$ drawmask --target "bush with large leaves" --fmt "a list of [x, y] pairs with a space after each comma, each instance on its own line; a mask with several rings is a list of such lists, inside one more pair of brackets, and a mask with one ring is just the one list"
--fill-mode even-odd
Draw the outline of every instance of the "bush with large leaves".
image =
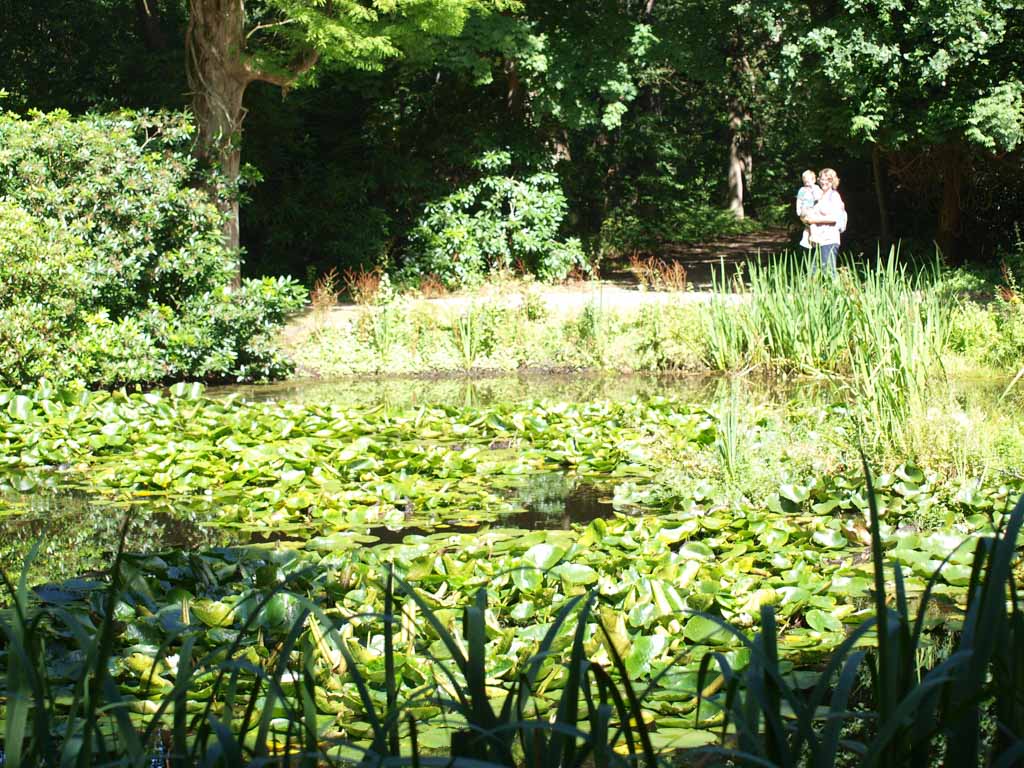
[[83, 246], [56, 222], [39, 220], [11, 202], [0, 202], [0, 381], [11, 382], [34, 379], [44, 375], [65, 378], [74, 376], [81, 371], [69, 354], [69, 342], [82, 326], [80, 307], [87, 298], [88, 287], [83, 268], [90, 256]]
[[270, 340], [285, 316], [300, 306], [305, 292], [291, 280], [247, 281], [236, 291], [229, 290], [235, 262], [221, 241], [221, 214], [198, 185], [198, 171], [187, 149], [192, 130], [184, 116], [125, 113], [72, 118], [62, 111], [25, 117], [0, 115], [0, 196], [7, 201], [1, 213], [0, 282], [5, 289], [0, 309], [6, 322], [0, 340], [0, 378], [9, 383], [44, 376], [59, 379], [82, 378], [93, 384], [159, 381], [172, 378], [261, 379], [285, 374], [289, 368]]
[[451, 287], [476, 284], [492, 271], [516, 267], [547, 281], [563, 280], [575, 266], [585, 266], [585, 256], [580, 242], [577, 238], [559, 239], [559, 231], [568, 212], [568, 205], [556, 174], [543, 170], [521, 178], [513, 172], [511, 152], [490, 151], [474, 164], [481, 175], [479, 179], [428, 205], [410, 237], [411, 252], [401, 271], [404, 277], [436, 276]]

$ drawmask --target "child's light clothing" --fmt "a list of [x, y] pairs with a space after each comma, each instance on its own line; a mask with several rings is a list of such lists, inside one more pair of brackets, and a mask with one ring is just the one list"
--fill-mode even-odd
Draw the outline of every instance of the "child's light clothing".
[[[803, 185], [799, 190], [796, 199], [796, 211], [798, 218], [802, 218], [822, 197], [822, 190], [817, 184]], [[803, 233], [800, 242], [800, 246], [807, 249], [812, 248], [811, 238], [810, 240], [811, 231], [809, 226], [805, 225]]]

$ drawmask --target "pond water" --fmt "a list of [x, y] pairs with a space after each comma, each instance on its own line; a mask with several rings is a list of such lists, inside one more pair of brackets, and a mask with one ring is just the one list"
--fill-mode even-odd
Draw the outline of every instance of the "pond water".
[[[196, 551], [214, 547], [256, 543], [305, 541], [301, 533], [290, 531], [260, 535], [230, 530], [218, 525], [215, 508], [181, 510], [159, 502], [124, 504], [111, 503], [97, 496], [79, 490], [51, 489], [24, 494], [2, 493], [0, 498], [18, 511], [0, 519], [0, 570], [16, 574], [35, 543], [40, 542], [33, 572], [50, 580], [59, 581], [106, 568], [113, 559], [126, 522], [130, 523], [127, 529], [126, 550], [137, 553], [177, 550]], [[613, 516], [614, 507], [609, 496], [594, 485], [560, 472], [531, 476], [529, 483], [503, 491], [513, 510], [500, 516], [500, 526], [530, 530], [553, 529], [569, 530], [573, 525]], [[441, 521], [427, 529], [412, 522], [407, 526], [367, 526], [366, 533], [383, 543], [399, 542], [407, 535], [441, 531], [466, 532], [480, 527]]]
[[[623, 375], [554, 372], [520, 375], [377, 378], [360, 378], [344, 380], [296, 380], [267, 385], [216, 387], [207, 390], [211, 396], [237, 395], [252, 401], [275, 400], [302, 403], [332, 403], [347, 407], [371, 408], [378, 407], [398, 411], [424, 406], [440, 405], [458, 408], [470, 408], [540, 399], [550, 399], [579, 402], [601, 399], [621, 400], [633, 397], [674, 396], [685, 400], [700, 401], [711, 398], [724, 379], [716, 376], [659, 376], [647, 374]], [[759, 379], [758, 388], [770, 389], [769, 383]]]
[[[58, 581], [106, 568], [112, 560], [127, 520], [126, 550], [141, 553], [169, 550], [196, 550], [251, 543], [303, 541], [303, 531], [289, 530], [255, 534], [218, 525], [217, 509], [198, 499], [192, 506], [155, 496], [116, 504], [81, 487], [66, 487], [59, 474], [50, 478], [51, 487], [38, 487], [26, 492], [0, 490], [0, 535], [0, 570], [16, 574], [35, 543], [40, 542], [33, 568], [34, 578]], [[721, 381], [706, 377], [607, 376], [554, 374], [474, 378], [376, 379], [338, 381], [291, 381], [276, 384], [210, 388], [210, 397], [236, 397], [249, 401], [336, 404], [345, 408], [380, 409], [397, 413], [424, 406], [468, 408], [541, 399], [554, 399], [571, 402], [666, 395], [697, 401], [711, 397]], [[510, 508], [500, 515], [501, 526], [523, 529], [566, 529], [614, 514], [609, 487], [562, 472], [531, 474], [528, 482], [514, 482], [498, 489]], [[461, 525], [440, 519], [427, 530], [412, 519], [406, 525], [368, 526], [366, 532], [383, 543], [399, 541], [407, 535], [449, 530], [454, 532], [474, 530], [480, 523]]]
[[[100, 569], [110, 564], [126, 520], [131, 519], [125, 546], [132, 552], [153, 552], [171, 549], [194, 550], [253, 542], [300, 541], [312, 535], [301, 526], [256, 532], [221, 524], [219, 507], [198, 496], [187, 502], [158, 495], [114, 502], [90, 492], [80, 480], [68, 485], [58, 473], [50, 478], [51, 487], [22, 492], [10, 488], [0, 492], [0, 568], [15, 573], [36, 540], [41, 543], [33, 575], [58, 580]], [[469, 409], [547, 400], [575, 403], [665, 396], [692, 403], [720, 403], [739, 387], [757, 403], [830, 402], [838, 395], [821, 381], [636, 375], [632, 376], [553, 373], [544, 375], [481, 377], [376, 379], [333, 381], [292, 381], [271, 385], [212, 388], [207, 393], [214, 398], [234, 397], [247, 401], [334, 405], [363, 412], [376, 410], [398, 414], [425, 407]], [[413, 532], [467, 531], [492, 522], [504, 527], [524, 529], [565, 529], [616, 513], [612, 498], [615, 484], [623, 480], [560, 470], [530, 473], [528, 481], [497, 477], [493, 488], [503, 508], [489, 517], [472, 517], [467, 521], [411, 515], [381, 524], [367, 523], [363, 531], [381, 542], [394, 542]], [[993, 403], [1001, 391], [1002, 382], [984, 382], [966, 385], [960, 398]]]
[[[171, 683], [152, 674], [178, 674], [162, 656], [186, 629], [212, 664], [221, 665], [227, 644], [243, 643], [245, 658], [261, 666], [312, 606], [351, 635], [332, 639], [354, 651], [380, 701], [382, 643], [383, 586], [391, 573], [436, 608], [435, 620], [458, 637], [465, 606], [487, 588], [488, 680], [510, 681], [514, 665], [530, 657], [578, 596], [600, 594], [600, 615], [632, 678], [650, 682], [658, 708], [687, 734], [705, 726], [686, 702], [696, 696], [702, 660], [711, 648], [741, 669], [750, 654], [708, 614], [747, 632], [767, 605], [779, 616], [779, 655], [808, 673], [871, 613], [872, 538], [858, 436], [844, 391], [820, 381], [550, 375], [524, 377], [301, 382], [208, 391], [186, 385], [144, 394], [59, 392], [0, 393], [0, 538], [0, 567], [13, 572], [39, 541], [29, 578], [40, 609], [93, 621], [100, 590], [123, 538], [125, 589], [117, 604], [114, 672], [121, 692], [155, 703]], [[885, 555], [900, 564], [904, 591], [912, 603], [930, 589], [940, 609], [927, 608], [932, 624], [954, 625], [971, 576], [975, 538], [991, 534], [1024, 489], [1010, 465], [1024, 456], [1020, 403], [1000, 402], [1001, 385], [965, 385], [936, 417], [962, 416], [961, 445], [944, 443], [936, 465], [915, 466], [896, 448], [878, 457], [874, 498]], [[310, 623], [307, 636], [322, 664], [316, 711], [355, 740], [368, 734], [353, 680], [336, 676], [334, 650]], [[438, 641], [404, 613], [400, 636], [409, 681], [437, 680]], [[66, 688], [81, 677], [65, 660], [79, 652], [68, 633], [55, 635], [53, 676]], [[530, 704], [549, 708], [560, 693], [547, 677]], [[189, 692], [204, 697], [212, 667], [200, 665]], [[996, 461], [978, 475], [977, 449], [987, 445]], [[433, 738], [442, 748], [449, 734], [435, 719]]]

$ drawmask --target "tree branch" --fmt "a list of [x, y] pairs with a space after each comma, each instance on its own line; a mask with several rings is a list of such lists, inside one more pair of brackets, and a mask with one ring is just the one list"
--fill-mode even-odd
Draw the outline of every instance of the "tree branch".
[[285, 19], [280, 21], [269, 23], [259, 24], [252, 28], [245, 36], [247, 40], [253, 36], [257, 32], [262, 30], [281, 26], [293, 23], [295, 23], [295, 19]]
[[270, 83], [286, 89], [292, 86], [300, 76], [311, 69], [319, 61], [320, 52], [313, 48], [307, 48], [296, 55], [283, 72], [277, 72], [260, 69], [253, 69], [246, 63], [250, 73], [251, 79]]

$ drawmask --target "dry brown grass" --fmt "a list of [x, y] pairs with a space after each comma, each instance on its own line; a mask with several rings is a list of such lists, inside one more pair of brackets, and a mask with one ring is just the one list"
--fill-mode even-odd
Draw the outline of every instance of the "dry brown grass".
[[570, 285], [578, 285], [600, 279], [599, 266], [595, 263], [591, 268], [589, 272], [579, 265], [574, 266], [572, 270], [567, 275], [564, 282]]
[[364, 267], [348, 268], [344, 270], [344, 282], [348, 293], [353, 302], [360, 305], [370, 305], [380, 290], [383, 272], [379, 267], [368, 269]]
[[687, 290], [687, 270], [682, 264], [676, 261], [666, 261], [653, 256], [643, 257], [636, 253], [629, 258], [630, 268], [640, 285], [651, 290], [661, 290], [673, 292], [681, 292]]
[[1004, 259], [1001, 263], [1001, 270], [1004, 281], [998, 288], [999, 293], [1002, 300], [1008, 303], [1012, 303], [1021, 301], [1016, 279], [1007, 263]]
[[311, 303], [314, 314], [321, 318], [333, 307], [337, 304], [341, 290], [340, 285], [340, 279], [337, 271], [333, 266], [318, 277], [311, 291], [310, 296]]
[[665, 262], [660, 260], [658, 270], [659, 278], [664, 289], [675, 292], [687, 291], [687, 270], [682, 264], [676, 261]]
[[425, 299], [442, 298], [448, 295], [449, 291], [441, 280], [435, 275], [431, 274], [421, 279], [419, 285], [419, 292]]

